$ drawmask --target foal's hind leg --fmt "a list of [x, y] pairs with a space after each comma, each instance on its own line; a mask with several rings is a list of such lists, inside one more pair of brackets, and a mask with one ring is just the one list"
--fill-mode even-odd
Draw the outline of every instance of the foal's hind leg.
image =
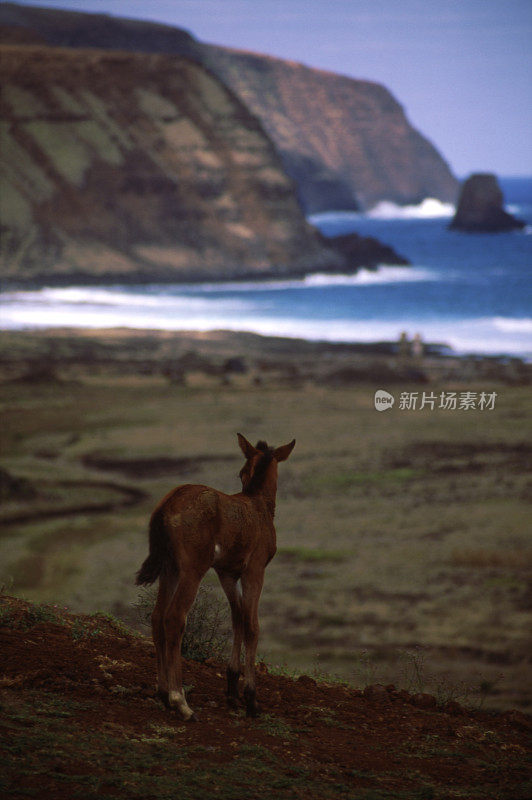
[[231, 574], [217, 572], [220, 582], [229, 602], [231, 610], [233, 633], [233, 643], [231, 657], [227, 669], [227, 699], [228, 705], [232, 708], [238, 708], [238, 684], [240, 673], [240, 663], [243, 631], [242, 608], [242, 595], [238, 584], [238, 580]]
[[164, 617], [165, 653], [165, 659], [167, 671], [168, 700], [170, 707], [177, 709], [185, 719], [195, 718], [194, 713], [186, 701], [182, 686], [181, 646], [188, 613], [195, 599], [200, 582], [203, 575], [185, 574], [181, 571], [176, 590], [166, 610]]
[[165, 640], [164, 615], [177, 585], [177, 575], [173, 575], [163, 572], [159, 579], [159, 588], [156, 603], [151, 617], [152, 625], [152, 635], [156, 651], [157, 663], [157, 692], [166, 705], [168, 702], [168, 682], [165, 655]]

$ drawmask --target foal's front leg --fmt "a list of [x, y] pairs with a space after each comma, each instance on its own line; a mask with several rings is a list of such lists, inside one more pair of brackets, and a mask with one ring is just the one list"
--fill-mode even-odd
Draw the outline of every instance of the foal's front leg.
[[245, 650], [244, 697], [246, 705], [246, 716], [255, 718], [259, 713], [259, 708], [256, 701], [255, 674], [255, 660], [259, 634], [258, 607], [264, 579], [264, 570], [247, 573], [242, 576], [243, 601], [243, 618]]

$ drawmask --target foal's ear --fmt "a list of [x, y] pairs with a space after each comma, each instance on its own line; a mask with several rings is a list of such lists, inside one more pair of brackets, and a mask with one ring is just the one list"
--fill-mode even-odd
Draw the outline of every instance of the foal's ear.
[[242, 434], [238, 433], [237, 434], [239, 445], [246, 459], [250, 459], [259, 452]]
[[295, 445], [296, 441], [294, 438], [290, 443], [279, 447], [275, 449], [273, 455], [277, 462], [281, 462], [287, 459], [291, 453]]

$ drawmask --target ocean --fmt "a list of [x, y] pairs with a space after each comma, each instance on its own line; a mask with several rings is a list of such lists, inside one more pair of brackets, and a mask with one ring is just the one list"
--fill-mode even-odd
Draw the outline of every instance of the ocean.
[[354, 275], [313, 274], [299, 280], [226, 283], [47, 288], [33, 291], [4, 292], [1, 296], [0, 328], [15, 329], [67, 326], [94, 328], [125, 327], [144, 329], [185, 330], [228, 329], [274, 335], [348, 342], [397, 340], [403, 331], [410, 337], [419, 333], [425, 342], [449, 345], [458, 354], [514, 355], [532, 360], [532, 178], [501, 179], [507, 209], [528, 223], [525, 230], [501, 234], [467, 234], [447, 230], [453, 207], [428, 198], [420, 205], [402, 208], [383, 202], [367, 215], [343, 212], [315, 215], [309, 220], [327, 235], [355, 232], [380, 239], [413, 262], [411, 267], [382, 266], [375, 271], [361, 269]]

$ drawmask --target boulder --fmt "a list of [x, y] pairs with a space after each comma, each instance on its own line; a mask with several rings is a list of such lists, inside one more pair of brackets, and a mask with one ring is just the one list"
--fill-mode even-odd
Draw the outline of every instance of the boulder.
[[372, 268], [374, 269], [381, 265], [396, 265], [405, 266], [410, 265], [409, 261], [397, 252], [390, 246], [382, 243], [373, 237], [365, 237], [355, 233], [351, 233], [330, 237], [322, 236], [322, 243], [346, 258], [349, 269], [353, 271], [361, 267]]
[[501, 232], [524, 228], [526, 224], [504, 210], [504, 198], [496, 176], [489, 174], [474, 174], [469, 177], [462, 187], [455, 215], [449, 227], [453, 229], [469, 232]]

